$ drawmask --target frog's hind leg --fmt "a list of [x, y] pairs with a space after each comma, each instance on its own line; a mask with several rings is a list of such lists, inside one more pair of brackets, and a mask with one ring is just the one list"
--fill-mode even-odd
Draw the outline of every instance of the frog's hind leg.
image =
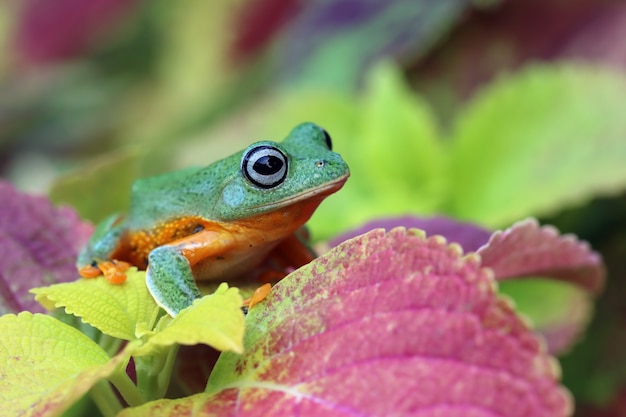
[[275, 267], [266, 271], [259, 277], [262, 282], [274, 282], [280, 280], [290, 272], [310, 262], [318, 256], [309, 244], [305, 229], [301, 228], [278, 244], [268, 256], [269, 265]]
[[247, 311], [265, 299], [268, 295], [272, 287], [271, 283], [275, 283], [285, 277], [289, 272], [298, 268], [312, 261], [317, 256], [308, 241], [308, 232], [303, 226], [276, 246], [272, 252], [268, 255], [267, 264], [267, 268], [258, 275], [258, 279], [264, 284], [255, 290], [252, 296], [244, 301], [243, 308]]
[[182, 310], [190, 306], [194, 300], [202, 296], [195, 282], [192, 270], [193, 266], [202, 260], [220, 253], [233, 244], [233, 240], [218, 232], [205, 230], [156, 248], [150, 252], [148, 259], [148, 267], [146, 277], [146, 283], [149, 291], [159, 306], [165, 310], [170, 316], [174, 317]]

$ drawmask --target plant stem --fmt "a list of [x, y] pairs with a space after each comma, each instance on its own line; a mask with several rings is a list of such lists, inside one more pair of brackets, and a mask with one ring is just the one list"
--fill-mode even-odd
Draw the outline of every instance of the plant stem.
[[156, 377], [161, 367], [157, 364], [161, 362], [156, 355], [148, 355], [142, 356], [134, 357], [137, 381], [137, 387], [144, 398], [146, 398], [148, 401], [156, 399], [155, 394], [157, 390]]
[[134, 357], [137, 376], [137, 387], [146, 399], [151, 400], [163, 398], [169, 386], [171, 376], [179, 346], [177, 345], [172, 345], [159, 350], [154, 355]]
[[104, 417], [115, 417], [123, 408], [121, 404], [107, 380], [101, 380], [95, 384], [89, 392], [91, 397]]
[[115, 386], [118, 390], [126, 402], [132, 407], [138, 406], [143, 404], [146, 402], [140, 391], [127, 374], [124, 370], [113, 373], [110, 377], [111, 381]]
[[123, 341], [120, 339], [104, 334], [103, 333], [98, 342], [101, 348], [107, 352], [110, 356], [114, 356], [118, 352]]
[[164, 397], [167, 390], [169, 386], [171, 379], [172, 372], [176, 357], [180, 346], [176, 344], [171, 346], [168, 352], [165, 364], [162, 370], [157, 377], [157, 385], [159, 389], [159, 398]]

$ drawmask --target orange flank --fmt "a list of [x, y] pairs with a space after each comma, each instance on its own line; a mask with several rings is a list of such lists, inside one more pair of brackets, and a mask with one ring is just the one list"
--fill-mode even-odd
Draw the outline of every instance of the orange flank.
[[164, 222], [151, 229], [128, 231], [122, 236], [116, 248], [110, 255], [110, 260], [98, 261], [97, 265], [88, 265], [80, 268], [79, 273], [86, 278], [92, 278], [103, 273], [110, 282], [116, 284], [123, 283], [126, 278], [124, 271], [130, 266], [135, 266], [140, 269], [147, 269], [149, 255], [155, 248], [166, 245], [172, 247], [187, 258], [197, 280], [231, 279], [252, 270], [268, 256], [280, 270], [272, 274], [273, 282], [285, 276], [288, 267], [296, 268], [305, 264], [312, 260], [313, 256], [294, 234], [310, 217], [326, 195], [319, 195], [284, 206], [263, 214], [226, 222], [207, 220], [197, 216], [183, 217]]
[[119, 258], [124, 259], [141, 269], [147, 268], [148, 262], [148, 255], [155, 248], [189, 236], [201, 230], [204, 230], [209, 223], [205, 220], [199, 217], [181, 217], [158, 225], [153, 229], [130, 231], [125, 237], [127, 244], [121, 244], [115, 255]]

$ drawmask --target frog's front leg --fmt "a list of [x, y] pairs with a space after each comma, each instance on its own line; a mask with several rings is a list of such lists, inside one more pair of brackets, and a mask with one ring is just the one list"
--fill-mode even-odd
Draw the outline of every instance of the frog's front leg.
[[146, 275], [146, 283], [149, 291], [159, 306], [165, 310], [170, 316], [175, 317], [181, 310], [190, 306], [196, 298], [200, 298], [201, 294], [195, 282], [192, 270], [193, 266], [199, 262], [212, 256], [217, 256], [232, 247], [234, 242], [230, 235], [218, 232], [205, 230], [195, 234], [175, 241], [169, 244], [158, 247], [151, 251], [148, 258], [148, 267]]
[[127, 263], [112, 259], [115, 252], [119, 249], [125, 230], [123, 223], [123, 216], [115, 214], [106, 219], [97, 226], [88, 243], [80, 252], [76, 264], [80, 275], [85, 278], [93, 278], [103, 274], [109, 282], [116, 284], [120, 284], [124, 282], [126, 278], [125, 271], [130, 265]]

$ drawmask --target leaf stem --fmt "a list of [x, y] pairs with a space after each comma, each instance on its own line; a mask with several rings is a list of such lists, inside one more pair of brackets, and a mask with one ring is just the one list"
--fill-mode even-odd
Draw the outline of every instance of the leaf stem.
[[112, 389], [111, 386], [107, 380], [101, 380], [95, 384], [89, 392], [91, 397], [104, 417], [114, 417], [123, 409], [122, 405]]
[[144, 404], [146, 401], [138, 388], [133, 382], [128, 375], [123, 369], [112, 374], [110, 378], [111, 382], [113, 383], [120, 393], [126, 402], [132, 407], [138, 406]]
[[113, 356], [118, 353], [123, 340], [114, 337], [103, 333], [98, 342], [101, 348], [106, 351], [109, 356]]
[[162, 371], [158, 374], [157, 379], [157, 384], [159, 391], [159, 398], [163, 398], [169, 386], [171, 379], [172, 372], [175, 361], [179, 348], [179, 344], [173, 344], [170, 348], [167, 354], [167, 358]]
[[152, 355], [134, 357], [137, 376], [137, 387], [144, 397], [151, 400], [163, 398], [169, 386], [172, 372], [179, 346], [176, 344], [159, 349]]

